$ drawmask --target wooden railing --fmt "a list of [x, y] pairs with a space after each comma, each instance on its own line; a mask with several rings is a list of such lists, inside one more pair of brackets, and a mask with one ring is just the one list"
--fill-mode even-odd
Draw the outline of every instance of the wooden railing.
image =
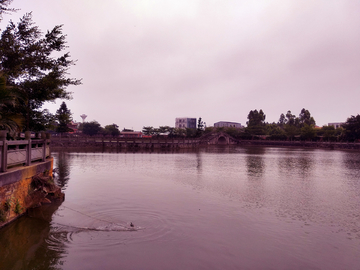
[[6, 172], [8, 168], [21, 165], [22, 166], [29, 166], [34, 161], [45, 161], [50, 155], [50, 134], [40, 133], [40, 138], [31, 139], [31, 132], [25, 132], [25, 138], [21, 140], [6, 140], [7, 131], [0, 131], [0, 172]]

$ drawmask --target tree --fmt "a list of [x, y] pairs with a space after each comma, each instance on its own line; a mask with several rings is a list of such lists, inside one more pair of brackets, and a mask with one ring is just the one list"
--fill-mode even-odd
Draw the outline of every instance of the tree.
[[114, 137], [120, 135], [119, 126], [115, 124], [111, 124], [113, 125], [106, 125], [104, 130], [106, 135], [110, 135]]
[[82, 124], [82, 130], [83, 134], [89, 135], [92, 136], [98, 134], [101, 130], [101, 126], [97, 121], [93, 121], [91, 122], [86, 122]]
[[253, 111], [251, 110], [248, 115], [248, 117], [247, 117], [249, 121], [247, 123], [248, 126], [259, 126], [263, 125], [265, 120], [266, 116], [262, 110], [261, 108], [260, 111], [257, 111], [256, 109]]
[[315, 126], [315, 124], [316, 124], [314, 119], [311, 115], [309, 111], [303, 108], [300, 113], [299, 116], [299, 123], [300, 127], [304, 127], [304, 125]]
[[[243, 130], [238, 128], [232, 127], [226, 127], [225, 129], [224, 127], [224, 132], [235, 138], [240, 138], [241, 134], [242, 136]], [[205, 133], [208, 128], [205, 128], [207, 129], [203, 132]]]
[[78, 85], [82, 81], [66, 77], [67, 71], [75, 62], [70, 59], [69, 53], [62, 54], [62, 51], [66, 49], [66, 44], [65, 35], [62, 34], [62, 25], [55, 26], [52, 30], [47, 32], [44, 37], [38, 27], [34, 26], [31, 13], [27, 13], [22, 17], [16, 26], [11, 20], [10, 23], [2, 33], [0, 41], [0, 68], [7, 80], [9, 85], [19, 90], [22, 98], [17, 107], [18, 112], [24, 116], [27, 130], [32, 129], [35, 123], [31, 120], [46, 101], [54, 101], [57, 99], [70, 99], [72, 94], [65, 89], [70, 85]]
[[169, 128], [171, 127], [168, 126], [159, 126], [158, 131], [159, 129], [159, 134], [165, 134], [169, 132]]
[[323, 126], [319, 132], [318, 131], [318, 135], [323, 136], [324, 140], [330, 141], [334, 141], [336, 137], [335, 135], [336, 133], [334, 126]]
[[7, 130], [12, 138], [14, 137], [16, 132], [18, 132], [21, 130], [23, 123], [23, 119], [20, 114], [16, 112], [15, 107], [17, 104], [18, 98], [16, 92], [12, 89], [6, 85], [6, 79], [0, 72], [0, 130]]
[[294, 116], [290, 110], [288, 110], [285, 116], [286, 117], [285, 122], [284, 129], [287, 137], [291, 140], [293, 139], [295, 135], [299, 135], [300, 134], [299, 123], [299, 117], [298, 119], [295, 115]]
[[360, 139], [360, 115], [358, 114], [357, 116], [353, 116], [349, 117], [343, 126], [344, 130], [345, 128], [344, 135], [344, 139], [350, 141], [355, 141]]
[[186, 135], [186, 130], [183, 128], [175, 128], [173, 132], [175, 138], [176, 137], [185, 137]]
[[154, 134], [154, 128], [151, 126], [144, 127], [146, 126], [144, 126], [142, 130], [142, 133], [147, 136], [155, 135]]
[[204, 131], [204, 122], [203, 122], [201, 117], [199, 117], [197, 127], [196, 133], [196, 137], [199, 137], [203, 135]]
[[196, 130], [193, 128], [185, 128], [185, 131], [186, 137], [191, 138], [191, 137], [195, 137], [196, 135]]
[[286, 123], [286, 118], [284, 114], [282, 113], [280, 116], [279, 120], [277, 124], [278, 126], [283, 127], [284, 127], [284, 126]]
[[73, 130], [67, 126], [71, 123], [72, 119], [72, 115], [71, 111], [67, 108], [67, 106], [65, 102], [62, 102], [59, 109], [56, 112], [56, 118], [58, 122], [58, 125], [56, 130], [61, 133], [68, 132], [72, 132]]
[[266, 125], [266, 134], [269, 135], [271, 140], [282, 140], [286, 139], [286, 136], [285, 131], [277, 124], [274, 123]]
[[316, 134], [316, 132], [313, 126], [308, 124], [304, 123], [304, 125], [301, 129], [300, 135], [302, 140], [311, 140], [315, 138]]
[[255, 109], [253, 112], [252, 109], [249, 113], [247, 118], [248, 118], [246, 131], [250, 134], [253, 135], [263, 135], [265, 132], [265, 128], [264, 130], [265, 124], [265, 120], [266, 116], [262, 110], [258, 111]]
[[285, 123], [288, 125], [296, 125], [296, 116], [292, 114], [290, 110], [288, 110], [288, 112], [286, 114], [286, 119]]

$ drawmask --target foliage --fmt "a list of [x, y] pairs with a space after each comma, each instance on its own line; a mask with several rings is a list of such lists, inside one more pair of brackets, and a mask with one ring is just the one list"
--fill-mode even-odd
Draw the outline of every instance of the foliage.
[[97, 134], [101, 131], [101, 127], [99, 123], [97, 121], [93, 121], [91, 122], [86, 122], [81, 124], [82, 132], [83, 134], [92, 136]]
[[299, 119], [294, 115], [292, 114], [290, 110], [288, 110], [286, 114], [285, 124], [287, 125], [294, 126], [298, 127], [299, 123]]
[[14, 209], [14, 213], [17, 214], [21, 214], [23, 212], [23, 208], [18, 200], [16, 200]]
[[72, 119], [72, 115], [71, 111], [67, 108], [67, 106], [65, 102], [62, 102], [59, 109], [56, 112], [56, 120], [58, 121], [58, 125], [56, 131], [61, 133], [68, 132], [72, 132], [73, 130], [67, 126], [71, 123]]
[[56, 116], [51, 113], [48, 109], [44, 109], [44, 110], [33, 111], [33, 116], [30, 120], [30, 126], [32, 127], [32, 131], [39, 132], [39, 131], [48, 130], [55, 130], [57, 124], [56, 121]]
[[300, 127], [304, 127], [306, 125], [311, 126], [315, 126], [315, 124], [316, 124], [314, 119], [311, 115], [309, 111], [303, 108], [300, 113], [299, 116], [299, 123]]
[[224, 128], [223, 131], [229, 135], [235, 138], [240, 138], [243, 133], [243, 130], [238, 128], [230, 127], [226, 127], [228, 128]]
[[[314, 119], [311, 115], [309, 111], [303, 108], [297, 118], [289, 109], [285, 115], [282, 113], [277, 124], [278, 127], [282, 128], [285, 133], [285, 134], [281, 133], [277, 132], [277, 134], [272, 134], [276, 136], [275, 137], [282, 138], [286, 135], [288, 139], [292, 140], [295, 136], [300, 135], [301, 135], [304, 140], [304, 136], [308, 139], [313, 136], [310, 134], [314, 133], [310, 130], [310, 125], [313, 129], [315, 125], [315, 121]], [[301, 128], [305, 127], [305, 124], [307, 127], [301, 131]], [[306, 131], [310, 132], [311, 133], [306, 133]], [[272, 139], [274, 136], [271, 136]]]
[[7, 86], [5, 76], [0, 72], [0, 130], [7, 130], [13, 138], [15, 133], [20, 131], [23, 125], [23, 118], [21, 114], [17, 113], [15, 107], [18, 101], [18, 96], [16, 91], [10, 87]]
[[[74, 61], [70, 59], [69, 53], [60, 54], [66, 47], [65, 35], [62, 34], [62, 25], [56, 26], [42, 37], [42, 33], [37, 26], [34, 26], [31, 13], [27, 13], [22, 17], [17, 25], [11, 21], [1, 35], [0, 44], [0, 68], [7, 79], [9, 85], [19, 90], [21, 97], [17, 106], [17, 112], [24, 116], [27, 130], [33, 129], [34, 124], [35, 115], [46, 101], [54, 101], [59, 98], [64, 99], [71, 99], [71, 93], [66, 91], [66, 87], [70, 85], [77, 85], [82, 82], [76, 79], [66, 78], [67, 72], [70, 66], [74, 65]], [[39, 118], [42, 114], [37, 115]]]
[[168, 126], [159, 126], [158, 131], [157, 129], [158, 135], [164, 134], [167, 134], [169, 132], [169, 128], [171, 127]]
[[215, 130], [215, 127], [206, 127], [204, 131], [204, 135], [212, 132]]
[[336, 131], [334, 127], [335, 126], [324, 126], [318, 131], [317, 135], [322, 136], [325, 141], [334, 141], [336, 138]]
[[151, 126], [144, 126], [142, 130], [142, 133], [147, 136], [155, 135], [154, 134], [154, 128]]
[[269, 139], [274, 140], [286, 140], [287, 137], [285, 132], [283, 128], [282, 128], [278, 125], [274, 123], [266, 125], [266, 134], [270, 136]]
[[282, 113], [280, 116], [279, 120], [277, 124], [278, 126], [283, 128], [286, 123], [286, 118], [284, 114]]
[[348, 141], [355, 141], [360, 140], [360, 115], [358, 114], [357, 116], [353, 116], [349, 117], [343, 126], [344, 130], [345, 128], [344, 135], [344, 139]]
[[185, 137], [186, 135], [186, 129], [180, 128], [175, 128], [173, 132], [175, 138], [176, 137]]
[[264, 130], [265, 124], [265, 120], [266, 116], [262, 110], [258, 111], [256, 109], [250, 111], [247, 118], [248, 118], [246, 132], [252, 135], [261, 135], [265, 134], [265, 128]]
[[197, 130], [192, 128], [185, 128], [185, 136], [188, 138], [192, 138], [196, 137], [197, 133]]
[[2, 14], [10, 14], [8, 13], [17, 11], [17, 9], [12, 8], [8, 8], [8, 7], [11, 3], [14, 0], [0, 0], [0, 22], [2, 19]]
[[201, 117], [199, 117], [197, 125], [196, 133], [196, 137], [201, 137], [203, 135], [204, 131], [204, 122], [203, 122]]
[[114, 136], [118, 136], [120, 135], [119, 126], [113, 123], [112, 125], [106, 125], [104, 129], [105, 135], [110, 135], [116, 137]]
[[294, 137], [297, 135], [300, 135], [300, 130], [297, 126], [293, 125], [291, 125], [287, 124], [284, 129], [287, 137], [291, 140], [295, 138]]
[[264, 123], [266, 116], [262, 110], [261, 108], [260, 111], [258, 111], [255, 109], [256, 110], [251, 110], [248, 115], [247, 120], [248, 118], [247, 126], [262, 126]]
[[316, 136], [316, 132], [313, 126], [308, 124], [304, 123], [304, 125], [301, 129], [300, 135], [301, 139], [306, 140], [313, 140]]
[[10, 210], [12, 206], [12, 199], [6, 199], [4, 203], [4, 209], [6, 212]]

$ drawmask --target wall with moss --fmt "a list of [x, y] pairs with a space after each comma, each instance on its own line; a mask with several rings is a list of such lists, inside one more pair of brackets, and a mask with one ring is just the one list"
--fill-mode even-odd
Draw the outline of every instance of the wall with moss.
[[39, 203], [38, 200], [34, 194], [34, 188], [32, 185], [32, 178], [37, 175], [43, 175], [51, 179], [53, 167], [53, 158], [49, 158], [47, 161], [35, 163], [30, 166], [22, 167], [17, 167], [9, 169], [6, 173], [0, 173], [0, 227], [10, 222], [27, 211], [27, 209]]

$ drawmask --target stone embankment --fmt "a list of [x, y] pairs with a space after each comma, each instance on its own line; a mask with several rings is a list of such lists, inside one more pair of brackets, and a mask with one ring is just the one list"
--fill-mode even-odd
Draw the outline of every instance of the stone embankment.
[[125, 149], [189, 149], [212, 145], [222, 145], [263, 146], [297, 147], [304, 148], [342, 149], [360, 149], [360, 143], [327, 142], [297, 141], [281, 141], [259, 140], [242, 140], [236, 139], [224, 133], [214, 133], [212, 134], [208, 134], [200, 138], [192, 139], [152, 138], [131, 138], [109, 137], [91, 137], [79, 136], [57, 137], [52, 137], [51, 145], [55, 148], [102, 148]]
[[269, 146], [294, 147], [303, 148], [313, 148], [334, 149], [349, 149], [360, 150], [360, 143], [356, 143], [336, 142], [323, 142], [301, 141], [280, 141], [258, 140], [244, 140], [239, 144], [244, 145], [248, 145]]
[[106, 148], [129, 149], [174, 149], [193, 148], [198, 147], [200, 142], [199, 139], [187, 139], [183, 138], [179, 139], [161, 138], [131, 138], [109, 137], [72, 136], [62, 137], [57, 137], [53, 136], [51, 140], [52, 147], [57, 148], [99, 148], [97, 147]]
[[[46, 170], [43, 172], [30, 177], [21, 177], [22, 179], [9, 184], [4, 185], [0, 187], [0, 227], [4, 226], [25, 213], [29, 209], [54, 202], [63, 201], [64, 199], [64, 195], [59, 187], [55, 185], [52, 175], [52, 170]], [[14, 177], [9, 174], [13, 174], [14, 172], [7, 173], [10, 179]], [[15, 172], [16, 176], [20, 174]]]
[[7, 132], [3, 130], [0, 133], [0, 223], [0, 227], [12, 221], [23, 214], [30, 208], [38, 206], [52, 201], [63, 200], [64, 196], [59, 188], [55, 185], [52, 177], [53, 167], [53, 159], [50, 155], [50, 138], [49, 134], [42, 133], [38, 136], [32, 137], [31, 131], [26, 131], [23, 138], [16, 140], [7, 140]]

